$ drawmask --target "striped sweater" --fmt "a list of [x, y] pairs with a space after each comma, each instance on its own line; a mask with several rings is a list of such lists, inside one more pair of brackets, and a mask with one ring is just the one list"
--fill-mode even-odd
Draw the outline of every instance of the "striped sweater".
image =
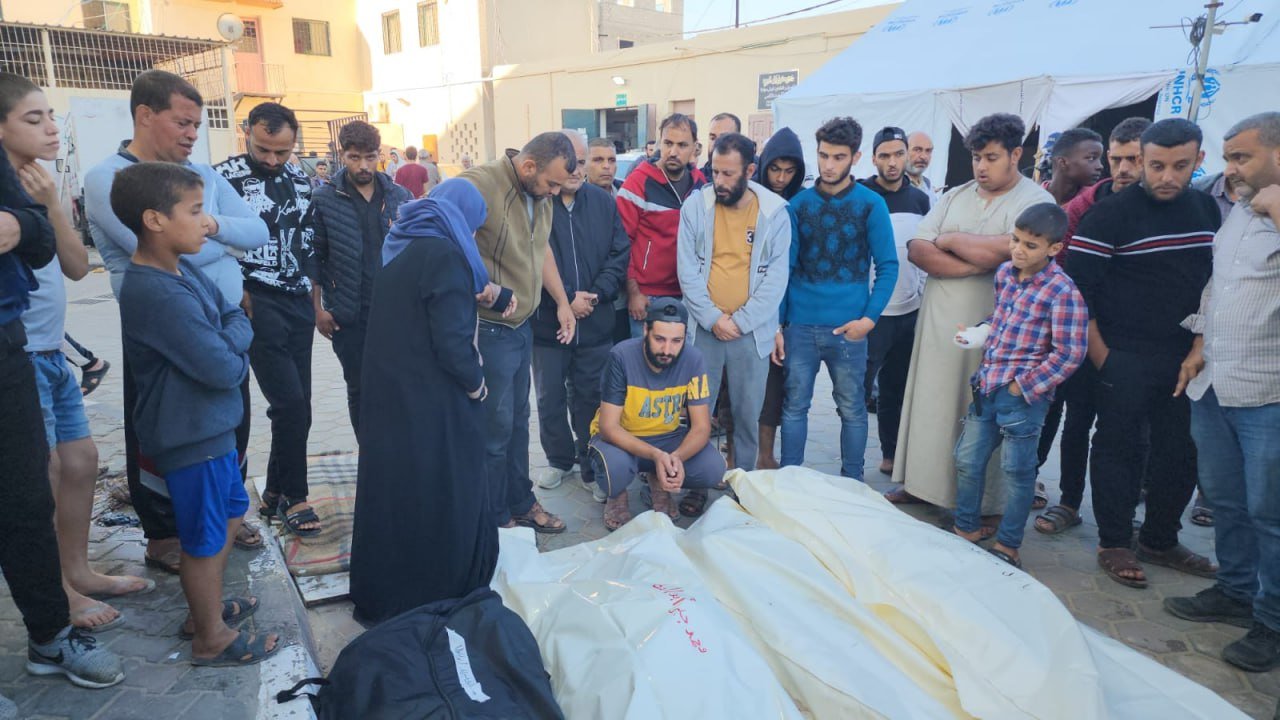
[[1179, 324], [1187, 315], [1197, 312], [1202, 291], [1211, 274], [1213, 237], [1221, 223], [1220, 213], [1211, 196], [1190, 188], [1171, 201], [1163, 202], [1150, 197], [1141, 184], [1134, 184], [1097, 202], [1081, 219], [1069, 248], [1066, 269], [1083, 296], [1105, 342], [1110, 348], [1142, 353], [1184, 355], [1189, 351], [1194, 336]]

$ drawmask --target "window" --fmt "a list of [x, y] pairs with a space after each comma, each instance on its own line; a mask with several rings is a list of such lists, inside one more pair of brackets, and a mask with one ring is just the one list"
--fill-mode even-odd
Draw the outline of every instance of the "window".
[[426, 2], [420, 2], [417, 6], [418, 32], [420, 48], [439, 44], [439, 31], [438, 2], [433, 0]]
[[618, 44], [619, 48], [622, 49], [630, 48], [634, 47], [634, 41], [630, 40], [623, 39], [619, 39]]
[[128, 2], [93, 0], [82, 1], [82, 7], [85, 29], [91, 29], [118, 32], [131, 32], [130, 11]]
[[400, 16], [399, 11], [395, 11], [382, 15], [382, 34], [384, 54], [391, 54], [400, 52], [402, 50]]
[[295, 53], [312, 55], [331, 56], [331, 51], [329, 41], [329, 23], [324, 21], [307, 20], [295, 18], [292, 22]]
[[242, 18], [243, 26], [243, 33], [240, 39], [233, 44], [234, 51], [239, 53], [254, 54], [258, 54], [260, 50], [258, 35], [258, 23], [256, 19]]
[[230, 129], [227, 110], [223, 107], [214, 107], [210, 106], [206, 108], [208, 120], [208, 129]]

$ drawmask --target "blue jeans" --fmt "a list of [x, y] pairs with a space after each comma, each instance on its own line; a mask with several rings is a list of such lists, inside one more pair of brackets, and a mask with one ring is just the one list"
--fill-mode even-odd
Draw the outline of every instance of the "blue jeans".
[[1251, 407], [1221, 407], [1211, 387], [1200, 400], [1191, 402], [1191, 431], [1197, 448], [1199, 482], [1206, 504], [1214, 510], [1215, 548], [1220, 567], [1217, 576], [1217, 586], [1230, 597], [1253, 604], [1256, 619], [1271, 629], [1280, 630], [1280, 403]]
[[962, 432], [955, 449], [957, 484], [955, 523], [957, 529], [970, 533], [979, 529], [987, 465], [993, 452], [1001, 445], [1001, 468], [1007, 490], [1005, 511], [996, 538], [1000, 544], [1012, 549], [1020, 548], [1026, 523], [1034, 497], [1039, 436], [1050, 404], [1049, 397], [1029, 402], [1023, 397], [1013, 395], [1007, 384], [984, 396], [981, 403], [971, 403]]
[[490, 488], [491, 505], [497, 525], [504, 525], [515, 515], [523, 515], [529, 511], [535, 502], [529, 471], [530, 386], [531, 382], [532, 332], [528, 321], [515, 328], [481, 320], [478, 331], [478, 346], [483, 362], [483, 373], [489, 393], [483, 404], [486, 425], [485, 452], [485, 466]]
[[850, 341], [832, 333], [835, 326], [793, 325], [785, 328], [784, 395], [781, 429], [781, 466], [802, 465], [807, 441], [808, 417], [814, 391], [815, 379], [821, 363], [825, 362], [833, 387], [833, 396], [841, 422], [841, 475], [863, 481], [864, 458], [868, 433], [867, 409], [864, 399], [864, 379], [867, 363], [867, 340]]

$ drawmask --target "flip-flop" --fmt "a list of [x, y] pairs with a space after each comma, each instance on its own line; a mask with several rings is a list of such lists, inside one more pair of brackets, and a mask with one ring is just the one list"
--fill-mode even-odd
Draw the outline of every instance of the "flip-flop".
[[1194, 506], [1189, 519], [1192, 524], [1203, 527], [1214, 527], [1214, 511], [1208, 507], [1200, 506]]
[[[241, 549], [250, 550], [256, 550], [263, 547], [264, 541], [262, 534], [257, 528], [247, 523], [242, 523], [233, 542], [234, 546]], [[246, 539], [242, 541], [242, 535], [247, 535], [252, 538], [256, 539], [256, 542], [251, 542]]]
[[144, 565], [175, 575], [180, 574], [181, 551], [177, 550], [172, 550], [165, 553], [159, 558], [154, 557], [150, 555], [144, 555]]
[[1015, 568], [1022, 569], [1022, 564], [1020, 559], [994, 547], [992, 547], [987, 551], [992, 555]]
[[906, 490], [905, 486], [899, 486], [884, 493], [884, 498], [893, 504], [924, 504], [927, 502], [913, 495]]
[[90, 626], [74, 626], [79, 630], [90, 633], [99, 633], [108, 631], [120, 626], [124, 623], [124, 615], [117, 610], [117, 616], [110, 621], [98, 625]]
[[256, 664], [269, 657], [279, 650], [283, 644], [280, 635], [276, 632], [276, 643], [272, 649], [267, 650], [266, 645], [271, 632], [250, 633], [242, 629], [235, 640], [219, 654], [211, 658], [199, 658], [192, 655], [190, 662], [193, 666], [212, 667], [236, 667]]
[[975, 545], [988, 541], [997, 534], [998, 528], [991, 526], [983, 525], [978, 528], [979, 536], [976, 540], [972, 540], [962, 535], [958, 528], [953, 526], [951, 530], [955, 535]]
[[[252, 597], [231, 597], [223, 600], [222, 620], [229, 626], [233, 628], [243, 622], [255, 613], [259, 606], [258, 598]], [[194, 633], [185, 631], [185, 619], [183, 625], [179, 629], [179, 637], [184, 640], [190, 640], [194, 637]], [[238, 613], [234, 610], [237, 606], [241, 609]]]
[[1032, 510], [1040, 510], [1044, 508], [1048, 505], [1048, 498], [1045, 483], [1037, 481], [1035, 485], [1033, 500], [1031, 507]]
[[[1077, 511], [1072, 510], [1062, 505], [1055, 505], [1038, 516], [1033, 524], [1034, 528], [1043, 535], [1055, 535], [1082, 524], [1082, 519]], [[1049, 524], [1052, 529], [1044, 529], [1040, 523], [1041, 520]]]
[[102, 360], [102, 367], [97, 370], [92, 370], [84, 369], [82, 372], [82, 381], [80, 385], [82, 392], [82, 397], [86, 396], [98, 388], [111, 366], [108, 361]]
[[1142, 566], [1134, 552], [1128, 548], [1106, 548], [1097, 551], [1097, 560], [1098, 564], [1110, 578], [1116, 582], [1126, 586], [1141, 589], [1146, 588], [1149, 582], [1144, 573], [1144, 577], [1140, 579], [1123, 576], [1121, 572], [1127, 570], [1143, 570]]
[[143, 581], [143, 587], [137, 590], [115, 593], [90, 593], [86, 595], [96, 600], [98, 600], [143, 595], [150, 593], [156, 589], [156, 581], [146, 578], [137, 578]]

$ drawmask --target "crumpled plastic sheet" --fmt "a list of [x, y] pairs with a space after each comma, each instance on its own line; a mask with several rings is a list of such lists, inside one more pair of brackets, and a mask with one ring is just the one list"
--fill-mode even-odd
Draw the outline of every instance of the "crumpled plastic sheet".
[[663, 516], [646, 512], [604, 540], [539, 554], [530, 530], [504, 530], [494, 588], [529, 625], [541, 647], [557, 698], [569, 720], [688, 718], [898, 718], [1084, 719], [1175, 718], [1227, 720], [1246, 716], [1207, 689], [1077, 622], [1044, 585], [961, 539], [903, 514], [865, 485], [799, 468], [729, 475], [741, 505], [722, 497], [686, 532]]

